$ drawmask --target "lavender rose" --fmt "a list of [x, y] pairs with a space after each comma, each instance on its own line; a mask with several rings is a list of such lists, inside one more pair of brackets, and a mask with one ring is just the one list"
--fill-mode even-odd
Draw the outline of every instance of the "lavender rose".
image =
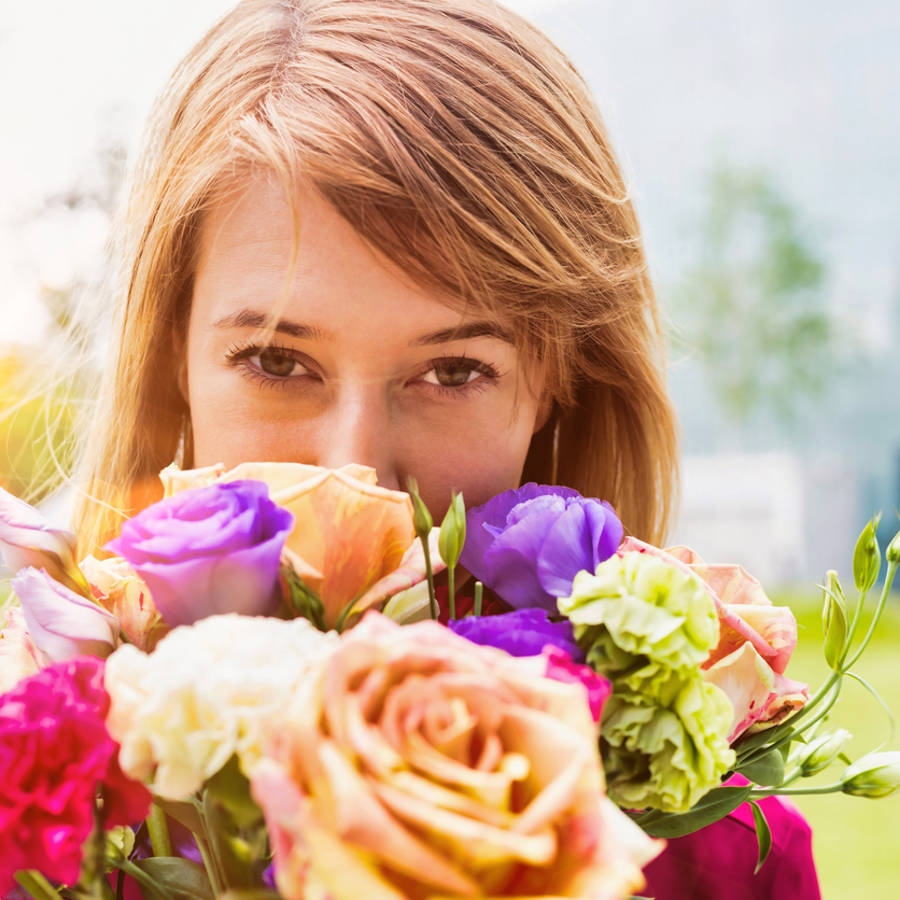
[[556, 614], [556, 597], [569, 596], [574, 575], [583, 570], [593, 573], [597, 565], [613, 555], [622, 540], [623, 528], [611, 506], [604, 501], [583, 497], [574, 489], [530, 483], [518, 489], [503, 492], [482, 506], [469, 509], [467, 515], [467, 539], [459, 563], [514, 608], [540, 607]]
[[451, 620], [448, 624], [451, 630], [477, 644], [498, 647], [513, 656], [524, 656], [539, 655], [548, 644], [563, 651], [575, 662], [583, 662], [585, 653], [575, 642], [573, 626], [568, 620], [556, 622], [551, 621], [546, 611], [538, 608], [528, 608], [491, 616], [470, 616], [456, 620]]
[[107, 544], [105, 548], [125, 558], [146, 583], [159, 613], [172, 626], [189, 624], [211, 615], [230, 612], [248, 615], [261, 615], [273, 612], [277, 602], [276, 588], [281, 551], [294, 522], [291, 514], [268, 499], [268, 485], [258, 481], [245, 480], [186, 490], [152, 505], [124, 524], [119, 537]]

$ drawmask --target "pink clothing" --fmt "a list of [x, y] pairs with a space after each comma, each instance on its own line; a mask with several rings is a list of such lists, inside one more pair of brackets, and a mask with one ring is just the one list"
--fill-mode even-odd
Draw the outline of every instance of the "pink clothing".
[[773, 842], [769, 856], [757, 875], [753, 875], [758, 854], [752, 811], [749, 803], [745, 803], [725, 818], [687, 836], [669, 840], [666, 850], [643, 870], [649, 884], [639, 893], [655, 900], [820, 900], [821, 896], [812, 855], [810, 827], [796, 807], [784, 798], [770, 797], [760, 802], [772, 833]]

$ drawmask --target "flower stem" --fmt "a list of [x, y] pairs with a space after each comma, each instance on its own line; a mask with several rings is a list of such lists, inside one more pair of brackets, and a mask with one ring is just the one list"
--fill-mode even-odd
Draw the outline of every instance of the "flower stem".
[[482, 616], [483, 598], [483, 591], [484, 587], [482, 582], [476, 580], [474, 587], [474, 616]]
[[202, 861], [215, 896], [218, 896], [225, 891], [225, 887], [219, 873], [209, 845], [205, 838], [195, 832], [194, 831], [193, 835], [200, 853]]
[[842, 664], [842, 669], [845, 671], [852, 667], [859, 658], [870, 641], [884, 609], [897, 568], [897, 564], [890, 560], [887, 566], [883, 588], [869, 627], [862, 641], [851, 659], [847, 662]]
[[19, 870], [14, 876], [16, 882], [36, 900], [59, 900], [60, 895], [43, 874], [36, 870]]
[[455, 588], [455, 566], [449, 566], [447, 571], [448, 587], [449, 615], [450, 619], [456, 619]]
[[157, 804], [152, 804], [146, 820], [148, 832], [154, 855], [160, 857], [173, 857], [173, 849], [170, 837], [166, 816], [162, 809]]
[[843, 786], [841, 782], [837, 782], [831, 784], [818, 787], [798, 788], [782, 788], [780, 787], [752, 790], [749, 795], [748, 799], [759, 799], [774, 795], [784, 796], [819, 795], [843, 791]]
[[423, 548], [424, 558], [426, 570], [426, 576], [428, 588], [431, 618], [436, 621], [439, 617], [439, 612], [434, 585], [434, 580], [428, 535], [424, 535], [420, 538]]

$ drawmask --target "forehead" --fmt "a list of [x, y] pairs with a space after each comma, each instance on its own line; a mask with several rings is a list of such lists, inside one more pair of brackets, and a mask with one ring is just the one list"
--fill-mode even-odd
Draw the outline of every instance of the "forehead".
[[[288, 196], [280, 183], [270, 176], [258, 175], [249, 178], [239, 189], [221, 193], [206, 210], [201, 225], [192, 304], [192, 319], [217, 320], [247, 307], [278, 316], [313, 318], [340, 328], [357, 321], [359, 316], [387, 321], [395, 330], [442, 328], [486, 318], [483, 310], [467, 311], [458, 299], [433, 287], [418, 284], [370, 244], [310, 184], [301, 184]], [[509, 323], [490, 315], [498, 329], [509, 330]]]

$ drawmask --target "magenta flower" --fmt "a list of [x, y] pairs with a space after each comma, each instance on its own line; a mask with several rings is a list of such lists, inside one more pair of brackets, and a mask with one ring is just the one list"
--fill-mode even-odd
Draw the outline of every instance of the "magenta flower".
[[612, 692], [611, 682], [604, 676], [594, 671], [590, 666], [573, 661], [572, 657], [559, 647], [548, 645], [543, 650], [547, 666], [546, 677], [565, 683], [581, 683], [586, 690], [588, 703], [594, 723], [599, 723], [604, 705]]
[[514, 608], [538, 606], [556, 614], [556, 598], [570, 595], [573, 578], [582, 569], [593, 573], [599, 563], [611, 557], [622, 541], [623, 529], [611, 506], [604, 501], [583, 497], [574, 489], [529, 483], [518, 489], [501, 493], [482, 506], [467, 511], [467, 539], [459, 563]]
[[268, 499], [268, 487], [262, 482], [248, 480], [216, 484], [180, 492], [149, 507], [123, 525], [120, 536], [105, 547], [126, 559], [146, 583], [158, 612], [170, 626], [184, 625], [212, 615], [227, 613], [263, 615], [273, 612], [278, 600], [276, 590], [282, 548], [294, 522], [291, 514]]
[[148, 812], [150, 796], [144, 786], [126, 778], [117, 764], [118, 746], [106, 731], [105, 720], [110, 700], [103, 686], [103, 662], [88, 656], [53, 665], [25, 679], [0, 698], [0, 833], [3, 839], [0, 861], [0, 897], [15, 888], [14, 872], [35, 867], [53, 881], [73, 885], [78, 878], [84, 844], [93, 828], [96, 791], [100, 790], [103, 798], [102, 819], [105, 828], [141, 821]]

